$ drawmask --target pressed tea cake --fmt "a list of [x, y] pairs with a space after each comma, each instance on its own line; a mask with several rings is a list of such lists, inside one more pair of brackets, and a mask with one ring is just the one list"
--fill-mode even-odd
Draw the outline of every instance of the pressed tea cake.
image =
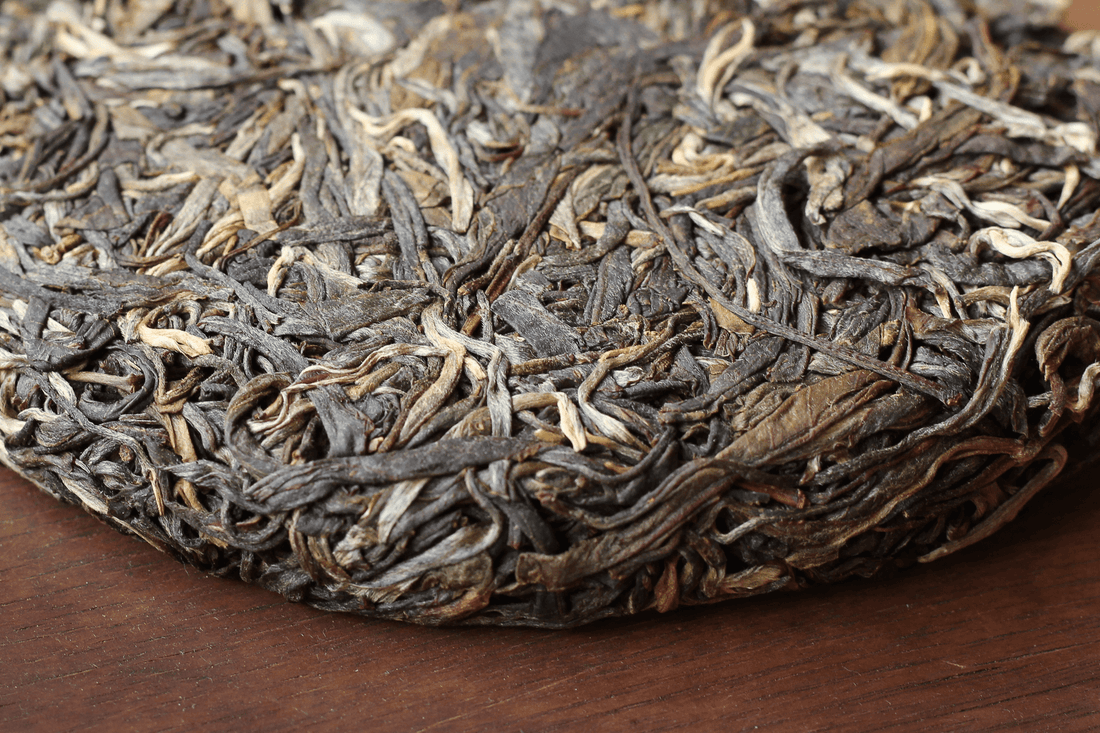
[[1056, 3], [1034, 3], [1013, 15], [994, 2], [867, 0], [848, 2], [410, 2], [280, 5], [244, 0], [103, 0], [96, 3], [3, 4], [0, 148], [0, 458], [45, 490], [195, 566], [258, 584], [323, 608], [426, 623], [559, 625], [829, 582], [945, 555], [995, 531], [1066, 466], [1070, 450], [1093, 451], [1100, 341], [1098, 316], [1100, 39], [1058, 31]]

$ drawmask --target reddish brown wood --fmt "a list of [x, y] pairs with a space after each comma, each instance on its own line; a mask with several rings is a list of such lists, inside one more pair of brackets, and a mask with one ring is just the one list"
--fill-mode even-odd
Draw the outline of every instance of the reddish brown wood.
[[[59, 505], [5, 469], [0, 472], [0, 731], [94, 728], [175, 731], [214, 729], [295, 731], [307, 725], [360, 730], [738, 730], [1098, 730], [1100, 724], [1100, 500], [1095, 471], [1047, 487], [1005, 531], [959, 555], [885, 579], [602, 624], [571, 632], [486, 629], [428, 629], [320, 613], [237, 582], [209, 578], [107, 528], [75, 508]], [[1077, 0], [1069, 16], [1074, 27], [1100, 27], [1100, 7], [1092, 0]]]
[[1100, 28], [1100, 5], [1093, 0], [1074, 0], [1066, 13], [1066, 26], [1075, 29], [1089, 29]]
[[963, 729], [1084, 730], [1100, 728], [1100, 494], [1091, 475], [1060, 482], [1041, 493], [1014, 523], [990, 540], [950, 558], [885, 579], [602, 624], [572, 632], [483, 629], [438, 630], [319, 613], [241, 583], [207, 577], [52, 500], [5, 470], [0, 485], [0, 614], [0, 730], [60, 730], [94, 721], [96, 727], [180, 731], [206, 727], [292, 731], [307, 723], [386, 730], [479, 730], [495, 721], [507, 730], [569, 730], [598, 725], [611, 729], [667, 730], [721, 726], [723, 730], [752, 730], [755, 724], [802, 730]]

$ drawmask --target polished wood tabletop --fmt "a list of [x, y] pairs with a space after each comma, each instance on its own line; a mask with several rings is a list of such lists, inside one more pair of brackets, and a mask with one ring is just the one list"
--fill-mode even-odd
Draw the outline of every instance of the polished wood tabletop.
[[885, 578], [609, 622], [566, 632], [501, 629], [435, 629], [322, 613], [239, 582], [207, 577], [51, 498], [6, 471], [0, 482], [0, 730], [67, 730], [89, 724], [112, 730], [192, 731], [205, 729], [291, 731], [309, 725], [377, 731], [486, 730], [494, 721], [503, 730], [829, 730], [1097, 730], [1100, 725], [1100, 497], [1092, 472], [1050, 485], [1012, 523], [994, 537], [951, 557]]
[[[508, 629], [432, 629], [323, 613], [241, 583], [206, 576], [108, 528], [79, 509], [57, 503], [9, 471], [0, 469], [0, 731], [97, 729], [170, 731], [231, 730], [275, 732], [301, 729], [389, 731], [754, 730], [959, 730], [1100, 731], [1100, 500], [1096, 469], [1061, 478], [1041, 492], [1011, 524], [990, 539], [945, 559], [884, 578], [601, 623], [566, 633]], [[1069, 20], [1076, 27], [1100, 27], [1100, 3], [1077, 0]]]

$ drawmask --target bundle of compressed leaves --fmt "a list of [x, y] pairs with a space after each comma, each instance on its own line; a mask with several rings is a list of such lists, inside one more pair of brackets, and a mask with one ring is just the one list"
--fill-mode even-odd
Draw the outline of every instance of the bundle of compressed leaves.
[[870, 575], [953, 552], [995, 532], [1093, 442], [1100, 366], [1100, 156], [1100, 37], [1059, 31], [1055, 7], [955, 0], [528, 1], [277, 4], [250, 0], [112, 0], [33, 7], [7, 0], [0, 15], [0, 459], [42, 488], [200, 569], [241, 578], [322, 608], [418, 622], [558, 626]]

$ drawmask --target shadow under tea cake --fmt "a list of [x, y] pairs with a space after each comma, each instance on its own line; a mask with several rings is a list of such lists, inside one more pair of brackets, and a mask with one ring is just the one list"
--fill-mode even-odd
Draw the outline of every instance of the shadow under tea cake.
[[606, 617], [803, 587], [938, 558], [990, 535], [1066, 467], [1094, 451], [1100, 351], [1100, 157], [1100, 36], [1057, 30], [1057, 3], [1032, 3], [1012, 14], [993, 2], [866, 0], [859, 2], [447, 2], [285, 6], [247, 0], [55, 2], [38, 11], [8, 0], [0, 24], [4, 64], [0, 143], [0, 459], [43, 489], [197, 567], [246, 580], [322, 608], [423, 623], [571, 626]]

